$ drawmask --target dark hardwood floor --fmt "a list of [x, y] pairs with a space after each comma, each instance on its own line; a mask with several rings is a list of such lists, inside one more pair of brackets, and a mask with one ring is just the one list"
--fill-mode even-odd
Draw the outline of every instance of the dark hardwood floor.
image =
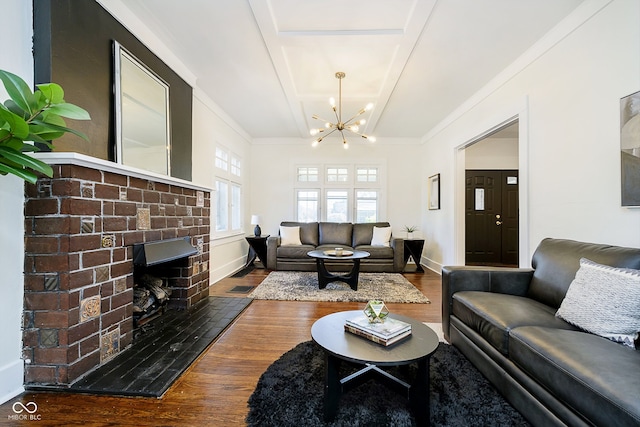
[[[247, 402], [260, 376], [272, 362], [299, 343], [310, 339], [310, 328], [315, 320], [332, 312], [365, 308], [363, 303], [330, 303], [271, 301], [255, 300], [247, 308], [211, 346], [174, 384], [161, 399], [100, 396], [79, 394], [42, 392], [28, 392], [0, 406], [0, 425], [31, 425], [35, 422], [40, 426], [218, 426], [245, 425], [244, 419], [248, 411]], [[424, 273], [403, 273], [407, 278], [431, 300], [432, 304], [388, 304], [389, 311], [412, 317], [424, 322], [441, 322], [441, 277], [428, 269]], [[242, 295], [229, 291], [237, 286], [257, 286], [269, 272], [264, 269], [256, 269], [245, 277], [224, 279], [212, 287], [212, 295], [237, 297]], [[16, 402], [36, 402], [38, 421], [15, 421], [9, 416], [15, 414], [11, 406]]]

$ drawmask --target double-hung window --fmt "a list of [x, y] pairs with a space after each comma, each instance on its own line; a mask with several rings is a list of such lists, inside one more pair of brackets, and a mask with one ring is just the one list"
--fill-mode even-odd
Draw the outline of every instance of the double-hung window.
[[296, 188], [294, 188], [295, 200], [295, 216], [297, 221], [304, 222], [324, 221], [331, 222], [375, 222], [381, 220], [383, 204], [382, 199], [382, 191], [383, 185], [380, 165], [356, 165], [352, 164], [334, 165], [297, 165], [295, 171]]
[[215, 187], [216, 191], [215, 200], [216, 206], [215, 231], [217, 235], [222, 236], [228, 234], [240, 233], [242, 229], [243, 206], [242, 205], [242, 167], [241, 158], [223, 147], [216, 147], [215, 156]]
[[296, 201], [297, 221], [302, 222], [315, 222], [319, 221], [320, 204], [319, 189], [298, 189], [296, 192]]

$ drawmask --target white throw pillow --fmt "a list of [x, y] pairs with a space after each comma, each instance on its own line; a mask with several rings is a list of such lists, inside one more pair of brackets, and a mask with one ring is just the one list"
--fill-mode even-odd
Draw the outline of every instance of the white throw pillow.
[[286, 227], [288, 226], [280, 226], [281, 245], [302, 245], [300, 238], [300, 227], [298, 226]]
[[379, 227], [373, 226], [373, 234], [371, 244], [373, 246], [385, 246], [389, 247], [390, 245], [391, 231], [391, 227]]
[[635, 342], [640, 331], [640, 270], [610, 267], [582, 258], [580, 262], [580, 267], [555, 315], [566, 321], [587, 331], [626, 345], [635, 348]]

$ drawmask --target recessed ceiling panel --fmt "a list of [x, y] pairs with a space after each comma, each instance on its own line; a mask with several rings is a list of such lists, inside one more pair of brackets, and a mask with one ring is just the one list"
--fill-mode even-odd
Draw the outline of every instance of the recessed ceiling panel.
[[288, 0], [269, 0], [269, 4], [272, 12], [276, 30], [280, 32], [306, 32], [392, 30], [400, 30], [404, 29], [418, 0], [334, 0], [312, 1]]
[[335, 76], [336, 72], [346, 72], [346, 77], [342, 79], [343, 94], [351, 96], [378, 96], [384, 84], [386, 75], [394, 58], [397, 46], [381, 45], [375, 56], [370, 53], [374, 49], [370, 43], [357, 43], [353, 42], [340, 46], [333, 47], [324, 41], [319, 44], [312, 44], [307, 47], [298, 46], [283, 48], [284, 54], [297, 96], [304, 98], [318, 96], [337, 96], [339, 81]]

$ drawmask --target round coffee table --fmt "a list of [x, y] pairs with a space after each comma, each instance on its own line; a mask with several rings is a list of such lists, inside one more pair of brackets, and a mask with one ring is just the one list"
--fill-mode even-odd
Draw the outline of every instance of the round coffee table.
[[[330, 255], [321, 250], [315, 250], [307, 253], [308, 256], [316, 259], [317, 268], [318, 274], [319, 288], [322, 289], [326, 288], [327, 284], [336, 281], [342, 281], [348, 284], [353, 290], [357, 290], [360, 265], [360, 259], [370, 257], [370, 252], [354, 250], [350, 255]], [[353, 265], [350, 271], [344, 275], [333, 274], [328, 271], [325, 265], [325, 260], [336, 261], [352, 261]]]
[[[408, 397], [418, 425], [428, 425], [430, 420], [429, 389], [429, 358], [437, 349], [439, 342], [437, 334], [431, 329], [419, 321], [402, 315], [390, 314], [390, 317], [412, 324], [412, 334], [406, 339], [391, 346], [386, 347], [345, 331], [344, 326], [347, 319], [352, 319], [362, 315], [362, 311], [355, 310], [334, 313], [321, 318], [312, 325], [311, 332], [312, 339], [326, 352], [325, 375], [324, 416], [326, 421], [331, 421], [336, 415], [341, 394], [360, 385], [373, 378], [381, 382], [392, 389]], [[418, 370], [413, 381], [410, 385], [379, 368], [382, 366], [395, 366], [406, 365], [417, 362]], [[348, 362], [365, 365], [363, 369], [342, 379], [338, 376], [340, 364], [343, 360]]]

